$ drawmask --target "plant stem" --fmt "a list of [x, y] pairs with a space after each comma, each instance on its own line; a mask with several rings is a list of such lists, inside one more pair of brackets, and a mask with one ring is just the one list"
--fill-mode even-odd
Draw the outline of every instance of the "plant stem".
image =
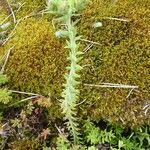
[[65, 88], [62, 95], [63, 95], [64, 100], [62, 101], [61, 106], [65, 115], [65, 119], [68, 120], [67, 124], [68, 128], [72, 134], [73, 135], [74, 143], [78, 143], [79, 141], [79, 139], [78, 134], [79, 136], [78, 129], [78, 125], [76, 115], [76, 108], [78, 97], [79, 92], [76, 86], [79, 83], [76, 81], [78, 77], [79, 79], [78, 71], [80, 71], [82, 67], [78, 65], [78, 47], [77, 43], [76, 30], [74, 26], [74, 24], [71, 19], [73, 15], [74, 8], [73, 4], [74, 4], [73, 0], [68, 0], [69, 7], [66, 22], [66, 27], [67, 27], [69, 42], [68, 40], [67, 47], [70, 49], [69, 56], [68, 60], [69, 59], [71, 63], [69, 68], [69, 72], [66, 76], [66, 81]]

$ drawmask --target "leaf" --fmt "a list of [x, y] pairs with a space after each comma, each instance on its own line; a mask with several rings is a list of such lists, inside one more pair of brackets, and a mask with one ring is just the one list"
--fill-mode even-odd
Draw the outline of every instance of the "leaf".
[[68, 35], [68, 31], [63, 30], [59, 30], [55, 32], [56, 37], [60, 38], [63, 37], [67, 37]]
[[8, 81], [6, 75], [0, 74], [0, 85], [2, 85], [6, 83]]
[[10, 94], [12, 93], [10, 92], [6, 89], [0, 89], [0, 102], [4, 104], [8, 104], [10, 102], [11, 98]]
[[119, 149], [124, 147], [125, 146], [123, 142], [124, 141], [119, 140], [118, 145]]

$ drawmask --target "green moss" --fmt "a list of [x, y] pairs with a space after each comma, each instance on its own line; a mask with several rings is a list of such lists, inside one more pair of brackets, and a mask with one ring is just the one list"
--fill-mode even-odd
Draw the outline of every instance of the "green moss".
[[22, 140], [16, 141], [15, 142], [11, 144], [11, 150], [40, 150], [41, 149], [40, 142], [38, 140], [34, 139], [26, 139]]
[[[0, 6], [0, 61], [1, 59], [3, 56], [5, 51], [3, 47], [2, 45], [1, 47], [2, 41], [5, 35], [4, 31], [1, 27], [2, 24], [7, 22], [3, 22], [4, 20], [7, 16], [7, 15], [3, 8]], [[1, 63], [2, 62], [0, 62], [0, 63]]]
[[[134, 126], [141, 125], [149, 122], [149, 115], [144, 115], [144, 111], [142, 109], [148, 102], [150, 95], [149, 93], [150, 89], [150, 69], [149, 71], [150, 63], [149, 59], [150, 51], [149, 27], [150, 9], [150, 2], [147, 0], [142, 1], [138, 0], [137, 1], [131, 0], [121, 0], [115, 3], [111, 3], [110, 1], [94, 0], [82, 13], [80, 22], [78, 23], [79, 33], [86, 39], [100, 43], [100, 45], [94, 45], [93, 48], [84, 54], [83, 65], [86, 65], [82, 73], [82, 83], [81, 88], [80, 101], [86, 100], [83, 104], [79, 105], [79, 115], [84, 118], [89, 118], [93, 120], [98, 121], [103, 118], [103, 119], [108, 120], [114, 123], [120, 123], [129, 126]], [[31, 18], [24, 21], [18, 26], [15, 35], [8, 44], [7, 47], [11, 47], [12, 45], [16, 45], [14, 50], [12, 51], [6, 70], [6, 72], [9, 78], [9, 85], [11, 89], [38, 93], [46, 95], [50, 93], [55, 104], [58, 104], [55, 98], [60, 97], [62, 90], [62, 86], [64, 82], [64, 77], [67, 53], [63, 46], [65, 42], [55, 38], [54, 33], [55, 32], [50, 24], [42, 18], [39, 20]], [[139, 86], [138, 91], [133, 90], [130, 96], [126, 98], [131, 89], [93, 88], [84, 85], [84, 83], [96, 84], [100, 84], [101, 82], [126, 84]], [[99, 28], [92, 28], [93, 23], [102, 21], [103, 26]], [[106, 18], [109, 17], [126, 19], [130, 21], [119, 21]], [[59, 116], [59, 112], [53, 112], [51, 118], [54, 116]], [[88, 44], [82, 43], [82, 49]]]
[[6, 17], [7, 17], [6, 13], [0, 5], [0, 26], [1, 24]]
[[17, 11], [16, 15], [18, 19], [19, 17], [19, 19], [28, 15], [30, 15], [34, 13], [36, 13], [44, 9], [45, 9], [46, 3], [46, 1], [44, 0], [17, 0], [15, 1], [16, 7], [17, 8], [13, 8], [17, 10], [20, 6], [19, 7], [20, 3], [22, 6], [20, 10], [18, 11]]
[[15, 32], [15, 36], [9, 41], [5, 47], [7, 49], [15, 45], [14, 49], [12, 50], [11, 54], [7, 63], [6, 70], [7, 77], [9, 78], [9, 88], [11, 89], [29, 92], [38, 93], [42, 95], [49, 95], [51, 99], [52, 103], [52, 107], [50, 108], [49, 113], [50, 114], [49, 118], [54, 120], [58, 117], [61, 117], [60, 109], [58, 107], [58, 100], [61, 94], [64, 81], [65, 66], [67, 65], [67, 51], [63, 48], [64, 46], [63, 41], [56, 38], [55, 33], [51, 24], [44, 19], [38, 20], [34, 18], [30, 18], [19, 24]]
[[56, 39], [53, 28], [48, 21], [42, 20], [37, 21], [37, 20], [32, 18], [24, 21], [17, 27], [15, 36], [10, 41], [7, 46], [8, 48], [15, 44], [15, 47], [11, 55], [7, 65], [6, 72], [8, 76], [11, 89], [18, 89], [22, 91], [25, 91], [39, 93], [45, 95], [49, 95], [56, 96], [60, 95], [62, 89], [62, 85], [64, 78], [63, 78], [66, 62], [66, 51], [63, 47], [63, 41]]
[[[107, 3], [102, 0], [94, 0], [92, 5], [87, 6], [86, 10], [83, 12], [81, 20], [78, 26], [80, 34], [86, 39], [93, 41], [99, 42], [101, 45], [94, 45], [92, 49], [85, 53], [83, 64], [88, 64], [88, 66], [84, 68], [82, 79], [84, 83], [96, 84], [105, 83], [117, 83], [124, 84], [135, 85], [139, 86], [139, 92], [135, 91], [132, 92], [129, 98], [126, 98], [130, 90], [119, 89], [99, 88], [91, 88], [83, 85], [81, 93], [81, 101], [86, 99], [85, 105], [81, 105], [81, 109], [84, 113], [85, 117], [88, 116], [94, 120], [99, 120], [103, 118], [112, 122], [120, 122], [128, 126], [134, 126], [142, 124], [149, 121], [148, 113], [146, 117], [142, 108], [148, 103], [150, 87], [150, 69], [149, 71], [150, 63], [149, 59], [150, 53], [150, 35], [149, 31], [150, 5], [150, 1], [144, 0], [145, 1], [136, 0], [138, 1], [130, 0], [121, 0], [114, 4], [107, 1]], [[98, 22], [102, 22], [103, 26], [99, 28], [92, 28], [93, 23]], [[107, 17], [125, 19], [130, 21], [119, 21], [107, 18]], [[109, 5], [111, 7], [106, 7]]]

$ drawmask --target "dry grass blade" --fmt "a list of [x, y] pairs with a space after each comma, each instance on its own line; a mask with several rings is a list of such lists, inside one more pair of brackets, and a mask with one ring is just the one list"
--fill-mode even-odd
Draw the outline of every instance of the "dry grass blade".
[[105, 88], [120, 88], [133, 89], [138, 88], [138, 86], [130, 85], [119, 84], [107, 83], [102, 83], [98, 85], [94, 84], [85, 84], [83, 85], [93, 87], [97, 87], [100, 88], [98, 87]]

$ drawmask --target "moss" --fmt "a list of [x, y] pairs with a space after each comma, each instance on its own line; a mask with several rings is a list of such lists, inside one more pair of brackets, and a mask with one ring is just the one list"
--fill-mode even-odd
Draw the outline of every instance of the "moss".
[[[150, 2], [147, 0], [142, 1], [138, 0], [137, 1], [131, 0], [121, 0], [116, 3], [111, 3], [110, 1], [94, 0], [91, 5], [87, 6], [84, 12], [82, 12], [81, 19], [78, 25], [80, 34], [86, 39], [100, 43], [100, 45], [94, 45], [93, 48], [84, 54], [83, 65], [88, 65], [83, 69], [81, 80], [82, 78], [80, 101], [87, 100], [81, 105], [79, 105], [79, 116], [85, 118], [89, 118], [98, 122], [101, 119], [108, 120], [114, 123], [120, 123], [129, 126], [137, 126], [149, 122], [149, 115], [144, 115], [144, 111], [142, 109], [148, 102], [149, 97], [150, 73], [149, 66], [150, 68], [149, 53], [150, 44], [149, 33], [149, 24], [148, 24], [150, 16]], [[50, 24], [42, 18], [38, 21], [37, 19], [31, 18], [21, 23], [17, 28], [15, 37], [8, 43], [7, 47], [11, 47], [12, 45], [16, 45], [10, 57], [8, 63], [6, 72], [9, 77], [10, 84], [9, 85], [11, 89], [15, 89], [25, 91], [38, 93], [46, 95], [50, 93], [56, 105], [58, 104], [56, 99], [61, 95], [66, 63], [67, 63], [66, 59], [67, 55], [66, 51], [63, 47], [63, 42], [55, 38], [54, 33], [55, 32]], [[84, 85], [84, 83], [97, 84], [102, 82], [106, 82], [135, 85], [139, 86], [138, 91], [133, 90], [129, 97], [126, 98], [130, 91], [129, 89], [92, 88]], [[101, 28], [92, 28], [93, 23], [97, 22], [101, 21], [103, 25]], [[107, 17], [126, 19], [130, 21], [117, 21], [112, 19], [108, 19]], [[58, 112], [53, 112], [50, 117], [56, 117], [61, 114]], [[82, 48], [84, 48], [87, 44], [82, 43]], [[60, 109], [57, 107], [53, 108], [53, 110]]]
[[0, 25], [7, 16], [6, 12], [5, 12], [1, 6], [0, 7]]
[[10, 8], [7, 1], [8, 0], [0, 0], [0, 6], [7, 14], [8, 16], [11, 12]]
[[[94, 45], [92, 49], [85, 53], [84, 58], [83, 65], [89, 64], [84, 68], [83, 72], [82, 81], [84, 83], [94, 84], [107, 83], [117, 83], [124, 84], [135, 85], [139, 86], [139, 92], [135, 91], [132, 92], [129, 98], [126, 98], [130, 90], [120, 89], [98, 88], [91, 88], [83, 85], [81, 93], [81, 101], [86, 99], [85, 104], [80, 106], [82, 111], [84, 110], [84, 117], [88, 116], [92, 119], [97, 121], [103, 118], [112, 122], [120, 122], [128, 126], [134, 126], [143, 124], [149, 121], [148, 113], [146, 117], [142, 109], [148, 101], [150, 94], [149, 95], [150, 87], [150, 69], [149, 71], [150, 63], [149, 59], [150, 51], [149, 25], [150, 11], [150, 1], [146, 0], [142, 1], [138, 0], [137, 1], [131, 0], [121, 0], [114, 4], [108, 1], [106, 2], [102, 0], [94, 0], [92, 5], [87, 6], [85, 10], [82, 15], [82, 17], [78, 26], [79, 28], [79, 33], [86, 39], [101, 43], [98, 46]], [[97, 22], [102, 21], [103, 26], [99, 28], [92, 28], [93, 23]], [[125, 19], [129, 21], [119, 21], [111, 19], [107, 17]], [[109, 5], [111, 7], [106, 7]]]
[[15, 3], [16, 4], [16, 8], [13, 8], [17, 10], [20, 6], [18, 5], [22, 4], [22, 6], [20, 10], [18, 11], [17, 11], [16, 15], [18, 19], [19, 17], [19, 19], [28, 15], [31, 15], [31, 13], [36, 13], [44, 9], [45, 9], [46, 3], [46, 1], [44, 0], [31, 0], [33, 1], [29, 0], [16, 0]]
[[[0, 61], [1, 59], [3, 56], [5, 51], [3, 46], [1, 46], [2, 42], [3, 44], [3, 39], [5, 36], [4, 30], [2, 28], [1, 30], [1, 26], [0, 29]], [[3, 22], [4, 20], [7, 16], [7, 15], [4, 9], [0, 6], [0, 26], [5, 22]], [[1, 63], [2, 62], [0, 62], [0, 63]]]
[[38, 140], [34, 139], [26, 139], [22, 140], [16, 141], [15, 142], [11, 144], [11, 150], [40, 150], [41, 149], [40, 142]]
[[12, 45], [16, 45], [11, 55], [7, 65], [6, 72], [8, 76], [11, 89], [18, 89], [22, 91], [25, 91], [39, 93], [47, 96], [50, 92], [50, 95], [56, 96], [60, 95], [62, 89], [63, 77], [64, 72], [66, 63], [66, 51], [63, 47], [63, 41], [56, 39], [53, 28], [47, 21], [41, 20], [37, 21], [36, 19], [32, 18], [23, 22], [17, 27], [15, 36], [10, 41], [7, 45], [7, 47], [11, 47]]

